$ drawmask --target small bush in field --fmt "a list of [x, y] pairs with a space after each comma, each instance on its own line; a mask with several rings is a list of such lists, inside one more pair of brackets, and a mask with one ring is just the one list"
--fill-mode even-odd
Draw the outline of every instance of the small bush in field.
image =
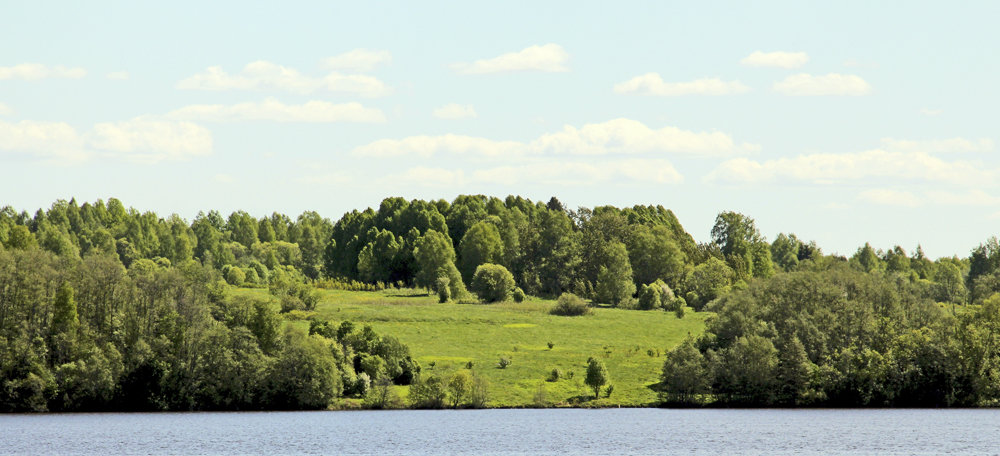
[[567, 316], [578, 316], [585, 315], [590, 313], [590, 309], [585, 301], [581, 298], [571, 293], [563, 293], [558, 299], [556, 305], [551, 309], [550, 313], [554, 315]]

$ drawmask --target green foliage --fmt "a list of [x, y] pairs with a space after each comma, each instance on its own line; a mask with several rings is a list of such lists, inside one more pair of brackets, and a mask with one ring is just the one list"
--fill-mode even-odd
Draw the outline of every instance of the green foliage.
[[486, 263], [479, 265], [476, 269], [471, 285], [472, 291], [476, 293], [481, 301], [487, 303], [510, 300], [511, 293], [515, 286], [514, 279], [512, 275], [507, 269], [500, 265]]
[[514, 302], [519, 303], [523, 302], [526, 298], [526, 296], [523, 290], [519, 287], [515, 287], [512, 294], [512, 299], [513, 297]]
[[599, 397], [600, 390], [608, 381], [608, 373], [604, 363], [593, 357], [588, 360], [586, 374], [584, 382], [587, 386], [594, 390], [595, 400]]
[[459, 245], [461, 266], [460, 270], [465, 281], [474, 280], [474, 276], [480, 265], [498, 263], [503, 260], [504, 246], [497, 226], [486, 221], [480, 221], [470, 227], [461, 240]]
[[497, 365], [499, 369], [504, 369], [509, 366], [512, 362], [510, 358], [504, 357], [500, 357], [500, 358]]
[[590, 309], [586, 302], [581, 298], [571, 293], [563, 293], [559, 298], [555, 306], [550, 311], [551, 315], [568, 316], [578, 316], [590, 314]]
[[437, 409], [444, 408], [448, 397], [448, 388], [440, 378], [432, 375], [426, 378], [420, 378], [411, 385], [409, 397], [410, 403], [413, 408], [424, 409]]
[[445, 303], [451, 300], [451, 290], [449, 287], [450, 281], [447, 276], [442, 276], [437, 279], [435, 286], [436, 291], [438, 298], [438, 303]]
[[638, 309], [643, 310], [653, 310], [661, 308], [661, 292], [662, 288], [654, 284], [643, 285], [639, 294]]
[[464, 403], [470, 392], [473, 385], [473, 378], [467, 370], [459, 370], [452, 374], [447, 383], [447, 390], [450, 400], [452, 408], [457, 408]]
[[245, 281], [246, 277], [245, 272], [241, 268], [237, 267], [229, 267], [224, 273], [226, 281], [230, 284], [238, 287], [243, 285]]
[[708, 303], [728, 292], [733, 279], [734, 273], [725, 262], [713, 257], [693, 269], [686, 280], [688, 291], [686, 298], [687, 304], [698, 310], [702, 308]]
[[623, 243], [611, 243], [606, 249], [608, 262], [600, 267], [595, 286], [595, 296], [598, 301], [616, 306], [625, 306], [635, 293], [636, 289], [632, 276], [632, 269], [628, 257], [628, 253]]

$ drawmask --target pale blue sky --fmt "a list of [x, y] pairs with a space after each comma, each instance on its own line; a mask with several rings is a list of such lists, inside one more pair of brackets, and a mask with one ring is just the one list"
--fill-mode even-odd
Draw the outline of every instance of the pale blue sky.
[[1000, 221], [1000, 167], [996, 146], [1000, 36], [995, 25], [1000, 2], [577, 2], [350, 2], [172, 2], [155, 5], [144, 2], [3, 2], [0, 17], [0, 204], [31, 210], [74, 195], [80, 202], [115, 196], [140, 209], [192, 218], [199, 210], [299, 213], [310, 208], [334, 220], [350, 209], [371, 206], [388, 196], [453, 199], [459, 193], [518, 194], [543, 201], [554, 195], [570, 206], [661, 204], [672, 209], [696, 239], [706, 241], [716, 213], [731, 209], [751, 215], [769, 240], [782, 231], [817, 241], [826, 251], [849, 254], [866, 241], [886, 249], [898, 242], [909, 251], [919, 242], [930, 256], [962, 255], [994, 233]]

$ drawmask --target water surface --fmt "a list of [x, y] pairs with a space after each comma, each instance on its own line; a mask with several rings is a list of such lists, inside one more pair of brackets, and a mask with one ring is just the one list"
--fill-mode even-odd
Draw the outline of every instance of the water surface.
[[1000, 450], [1000, 410], [790, 410], [544, 409], [534, 410], [273, 412], [243, 413], [68, 414], [0, 415], [0, 453], [7, 454], [310, 454], [680, 454], [726, 455], [731, 454], [994, 454]]

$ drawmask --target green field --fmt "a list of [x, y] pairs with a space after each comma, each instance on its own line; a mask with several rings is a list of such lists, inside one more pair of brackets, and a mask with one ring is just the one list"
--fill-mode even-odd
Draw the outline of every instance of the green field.
[[[597, 308], [591, 315], [579, 317], [549, 316], [548, 311], [555, 301], [532, 298], [522, 303], [480, 304], [437, 303], [436, 299], [413, 290], [388, 290], [381, 292], [357, 292], [320, 290], [321, 300], [316, 309], [317, 316], [338, 322], [348, 320], [360, 325], [369, 324], [380, 334], [394, 335], [410, 347], [412, 354], [422, 366], [424, 375], [446, 376], [472, 362], [475, 373], [487, 376], [490, 383], [490, 407], [566, 406], [648, 406], [656, 401], [656, 392], [651, 388], [658, 380], [664, 353], [690, 334], [696, 336], [703, 332], [706, 313], [690, 312], [682, 319], [663, 311], [643, 311]], [[587, 358], [598, 357], [606, 364], [614, 390], [612, 396], [593, 401], [593, 392], [584, 385]], [[563, 372], [564, 378], [554, 382], [544, 381], [556, 367]], [[497, 367], [499, 357], [508, 357], [512, 362], [505, 370]], [[543, 405], [536, 402], [540, 386], [546, 391]], [[267, 293], [263, 290], [240, 290], [252, 293]], [[407, 388], [401, 387], [398, 392], [405, 397]], [[291, 324], [307, 325], [306, 321], [292, 321]]]

